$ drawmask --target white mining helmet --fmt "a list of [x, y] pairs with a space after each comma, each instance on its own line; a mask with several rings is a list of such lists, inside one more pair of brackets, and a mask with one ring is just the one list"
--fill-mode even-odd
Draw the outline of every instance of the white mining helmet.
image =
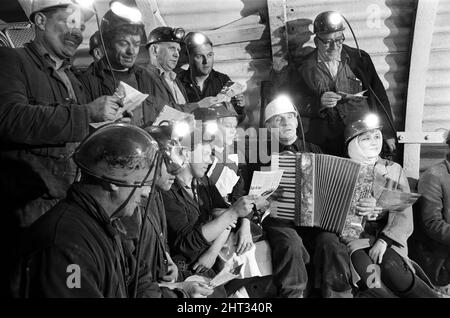
[[294, 113], [298, 115], [297, 109], [296, 108], [289, 97], [285, 95], [280, 95], [270, 102], [265, 108], [265, 122], [266, 122], [271, 118], [274, 116], [286, 113]]
[[32, 15], [37, 12], [44, 10], [48, 8], [55, 7], [71, 5], [78, 5], [82, 10], [84, 14], [84, 20], [87, 21], [94, 15], [94, 11], [92, 10], [92, 6], [93, 0], [18, 0], [18, 1], [25, 13], [28, 18], [32, 20]]

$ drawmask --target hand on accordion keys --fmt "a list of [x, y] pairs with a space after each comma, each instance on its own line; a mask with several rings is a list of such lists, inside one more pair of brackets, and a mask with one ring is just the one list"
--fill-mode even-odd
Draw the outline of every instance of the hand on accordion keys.
[[356, 206], [356, 211], [359, 216], [366, 216], [368, 220], [374, 220], [377, 218], [378, 214], [382, 212], [382, 208], [378, 206], [376, 206], [376, 199], [372, 197], [367, 197], [369, 198], [361, 198], [358, 202]]

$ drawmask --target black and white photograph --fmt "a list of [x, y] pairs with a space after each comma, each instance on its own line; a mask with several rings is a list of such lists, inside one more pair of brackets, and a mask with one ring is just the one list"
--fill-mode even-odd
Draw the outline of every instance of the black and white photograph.
[[[289, 298], [303, 298], [317, 309], [330, 298], [431, 298], [450, 299], [450, 0], [1, 0], [0, 5], [0, 131], [1, 291], [10, 300], [30, 299], [157, 298], [150, 303], [169, 315], [194, 313], [198, 316], [244, 313], [279, 314], [303, 305]], [[347, 308], [367, 300], [345, 300]], [[384, 306], [380, 299], [370, 306]]]

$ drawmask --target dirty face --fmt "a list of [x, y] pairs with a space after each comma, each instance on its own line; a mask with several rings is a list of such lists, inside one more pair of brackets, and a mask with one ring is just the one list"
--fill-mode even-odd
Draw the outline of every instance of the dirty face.
[[70, 5], [63, 8], [57, 8], [48, 14], [37, 13], [35, 19], [38, 23], [36, 24], [38, 29], [43, 31], [43, 42], [50, 54], [62, 59], [70, 58], [74, 55], [77, 49], [82, 42], [83, 38], [82, 33], [85, 29], [84, 18], [79, 7], [74, 5]]
[[141, 44], [141, 39], [140, 35], [123, 34], [119, 34], [114, 37], [112, 42], [108, 46], [108, 56], [114, 69], [122, 69], [131, 68], [135, 64], [139, 51]]

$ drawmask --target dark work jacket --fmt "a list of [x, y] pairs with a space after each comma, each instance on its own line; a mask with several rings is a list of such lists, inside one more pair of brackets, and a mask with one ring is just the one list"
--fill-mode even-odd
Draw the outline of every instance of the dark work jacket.
[[[15, 296], [22, 297], [80, 297], [84, 298], [99, 297], [108, 297], [121, 298], [129, 296], [134, 282], [134, 263], [130, 259], [132, 253], [123, 242], [121, 237], [126, 230], [120, 220], [112, 222], [109, 217], [97, 201], [84, 189], [82, 184], [74, 184], [69, 190], [67, 198], [63, 200], [31, 226], [28, 230], [22, 245], [20, 262], [13, 280], [13, 287]], [[148, 264], [143, 260], [140, 271], [137, 297], [161, 297], [163, 292], [173, 293], [166, 289], [162, 291], [152, 279]], [[79, 269], [80, 287], [70, 288], [66, 283], [76, 281], [71, 274], [75, 274], [74, 265]]]
[[[247, 166], [245, 162], [238, 162], [238, 166], [226, 156], [232, 153], [228, 152], [219, 152], [215, 147], [213, 150], [213, 155], [217, 158], [217, 162], [210, 178], [213, 180], [219, 179], [218, 178], [225, 166], [236, 172], [239, 179], [227, 197], [227, 201], [232, 204], [238, 199], [248, 193], [250, 185], [248, 178]], [[244, 155], [242, 155], [237, 158], [244, 158]], [[212, 165], [208, 168], [211, 169]]]
[[[91, 64], [87, 70], [78, 77], [85, 87], [87, 96], [90, 102], [101, 96], [106, 95], [112, 96], [116, 89], [111, 73], [105, 65], [104, 60]], [[134, 87], [142, 93], [147, 94], [149, 93], [151, 79], [148, 73], [142, 68], [136, 65], [135, 65], [127, 72], [134, 73], [138, 87]], [[144, 124], [142, 111], [143, 105], [133, 111], [132, 123], [138, 126], [142, 126]], [[149, 98], [142, 103], [145, 105], [150, 103]], [[119, 85], [118, 79], [116, 85]], [[146, 106], [147, 108], [151, 106]]]
[[409, 241], [411, 258], [418, 262], [422, 267], [430, 278], [433, 283], [442, 286], [448, 284], [450, 277], [450, 153], [447, 159], [431, 167], [423, 173], [419, 181], [418, 187], [419, 193], [423, 195], [415, 206], [417, 208], [414, 219], [415, 223], [413, 238]]
[[[231, 80], [228, 75], [219, 72], [212, 69], [210, 73], [204, 82], [203, 91], [201, 91], [199, 86], [195, 83], [194, 83], [190, 74], [190, 68], [186, 70], [182, 70], [178, 75], [178, 79], [179, 78], [186, 91], [189, 102], [197, 102], [206, 97], [215, 96], [220, 92], [227, 82]], [[236, 104], [233, 99], [231, 100], [235, 110], [238, 114], [238, 122], [242, 122], [245, 118], [245, 114], [244, 107], [241, 107]]]
[[[317, 58], [318, 53], [316, 49], [304, 58], [298, 69], [300, 76], [301, 88], [311, 109], [310, 114], [311, 118], [307, 137], [308, 141], [323, 147], [324, 152], [328, 152], [326, 148], [332, 149], [339, 147], [339, 153], [330, 153], [337, 155], [345, 156], [345, 149], [343, 132], [345, 125], [356, 119], [360, 119], [363, 114], [369, 111], [377, 113], [380, 116], [383, 127], [383, 135], [385, 139], [394, 138], [394, 133], [391, 128], [385, 112], [377, 101], [375, 96], [369, 89], [370, 86], [383, 104], [389, 117], [392, 119], [392, 110], [384, 87], [377, 73], [370, 57], [366, 52], [361, 50], [361, 58], [358, 54], [357, 50], [346, 45], [343, 45], [341, 56], [342, 63], [347, 63], [353, 74], [348, 80], [347, 89], [352, 90], [346, 93], [356, 93], [356, 90], [369, 90], [366, 94], [368, 97], [367, 102], [358, 103], [352, 102], [339, 102], [336, 107], [332, 108], [321, 109], [320, 100], [323, 93], [327, 91], [337, 91], [327, 67], [324, 63], [318, 63]], [[358, 79], [361, 81], [362, 87], [358, 87]]]
[[[145, 242], [144, 248], [142, 250], [143, 260], [148, 266], [153, 278], [157, 281], [161, 281], [162, 277], [166, 275], [167, 271], [167, 259], [165, 253], [169, 253], [169, 250], [167, 238], [167, 223], [165, 213], [164, 205], [161, 194], [158, 189], [156, 191], [155, 198], [149, 209], [144, 230], [143, 242]], [[133, 254], [136, 255], [136, 247], [139, 236], [139, 229], [144, 211], [144, 207], [138, 210], [130, 217], [124, 217], [121, 220], [125, 227], [127, 233], [123, 233], [124, 244], [127, 244], [129, 250], [133, 251]], [[145, 205], [146, 201], [143, 202]]]
[[23, 48], [14, 49], [8, 48], [0, 48], [0, 173], [0, 197], [3, 212], [17, 215], [21, 226], [27, 226], [55, 204], [58, 199], [64, 198], [67, 190], [75, 178], [76, 168], [70, 157], [78, 143], [89, 133], [89, 116], [82, 84], [78, 81], [70, 68], [65, 71], [72, 84], [77, 99], [76, 103], [69, 99], [68, 90], [51, 65], [39, 52], [35, 43], [31, 42]]
[[150, 76], [149, 104], [144, 105], [143, 112], [145, 125], [153, 122], [165, 105], [172, 107], [182, 112], [191, 113], [199, 106], [195, 103], [190, 103], [184, 87], [178, 78], [174, 79], [176, 83], [187, 102], [187, 104], [177, 104], [172, 94], [170, 87], [161, 75], [159, 70], [154, 65], [148, 65], [146, 68]]
[[172, 257], [175, 262], [184, 262], [189, 265], [196, 261], [200, 255], [204, 253], [211, 245], [204, 237], [201, 230], [202, 225], [212, 219], [212, 208], [227, 208], [226, 204], [215, 188], [209, 182], [207, 178], [202, 178], [199, 182], [198, 193], [199, 203], [195, 202], [190, 196], [177, 179], [175, 181], [170, 190], [162, 193], [166, 212], [168, 231], [168, 239]]

